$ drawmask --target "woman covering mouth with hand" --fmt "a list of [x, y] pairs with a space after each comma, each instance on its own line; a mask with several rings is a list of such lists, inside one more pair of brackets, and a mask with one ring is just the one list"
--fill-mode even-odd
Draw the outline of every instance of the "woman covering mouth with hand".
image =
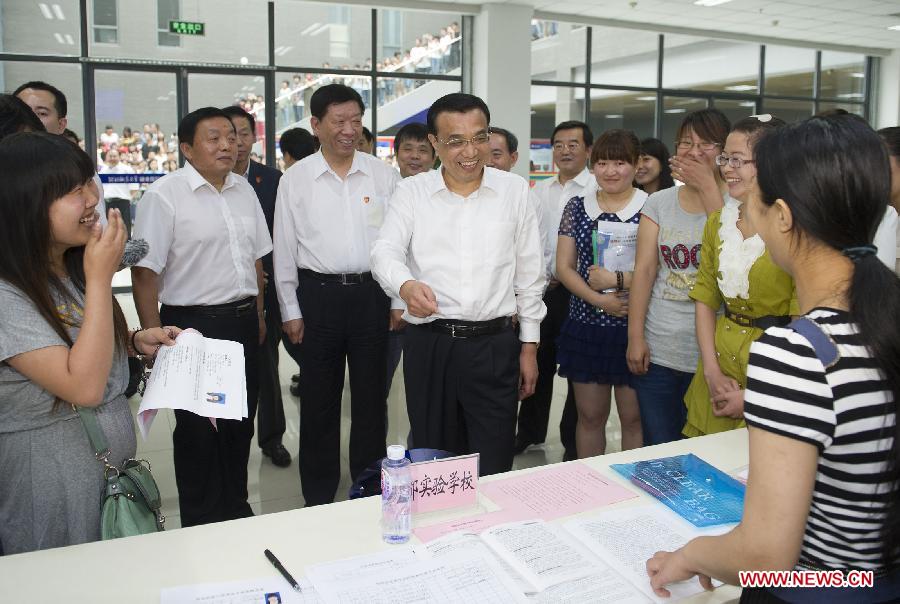
[[[715, 158], [729, 191], [724, 208], [709, 216], [703, 235], [701, 261], [696, 283], [690, 294], [695, 303], [696, 332], [700, 353], [698, 368], [685, 396], [687, 420], [683, 433], [690, 437], [728, 430], [743, 426], [743, 399], [750, 345], [771, 325], [785, 326], [797, 312], [793, 280], [772, 261], [764, 243], [746, 217], [747, 200], [757, 190], [755, 158], [753, 150], [756, 140], [767, 131], [784, 125], [783, 121], [770, 115], [760, 115], [746, 118], [736, 123], [728, 136], [722, 154]], [[724, 305], [726, 311], [717, 318], [716, 313]]]

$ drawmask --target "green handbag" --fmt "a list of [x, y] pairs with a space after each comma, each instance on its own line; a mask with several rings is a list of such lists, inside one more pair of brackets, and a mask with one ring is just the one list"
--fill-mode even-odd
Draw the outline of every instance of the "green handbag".
[[106, 482], [106, 489], [101, 506], [101, 538], [105, 540], [156, 532], [164, 530], [165, 517], [161, 513], [161, 499], [157, 485], [150, 471], [150, 464], [145, 460], [128, 459], [121, 467], [112, 466], [108, 460], [110, 453], [106, 440], [93, 409], [78, 407], [77, 410], [84, 426], [97, 460], [104, 464], [104, 475]]

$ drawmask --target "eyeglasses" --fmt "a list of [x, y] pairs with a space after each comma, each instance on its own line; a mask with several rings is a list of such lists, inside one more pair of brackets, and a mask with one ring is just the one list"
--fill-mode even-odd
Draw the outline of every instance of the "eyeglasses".
[[721, 167], [728, 165], [736, 169], [741, 169], [745, 163], [755, 163], [755, 160], [742, 158], [733, 156], [730, 157], [724, 154], [719, 154], [715, 159], [716, 164]]
[[486, 144], [490, 141], [490, 132], [484, 132], [467, 139], [455, 137], [445, 141], [438, 138], [438, 142], [453, 150], [458, 150], [463, 148], [470, 143], [474, 146], [478, 146]]
[[708, 152], [713, 150], [720, 145], [719, 143], [703, 142], [695, 143], [689, 140], [681, 140], [675, 142], [676, 149], [683, 150], [690, 150], [696, 145], [700, 150]]
[[557, 151], [567, 150], [573, 152], [581, 148], [581, 143], [575, 142], [565, 144], [561, 143], [555, 143], [552, 148]]

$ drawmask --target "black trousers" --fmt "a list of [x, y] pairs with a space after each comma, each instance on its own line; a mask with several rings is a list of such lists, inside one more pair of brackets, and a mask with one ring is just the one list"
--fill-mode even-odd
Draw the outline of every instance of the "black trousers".
[[281, 341], [282, 323], [274, 283], [270, 280], [265, 290], [264, 304], [266, 315], [266, 340], [259, 349], [259, 395], [257, 425], [257, 438], [259, 447], [264, 448], [282, 443], [282, 438], [286, 428], [279, 371], [279, 345]]
[[252, 516], [247, 490], [248, 464], [258, 392], [258, 320], [255, 304], [240, 316], [234, 313], [210, 315], [203, 311], [185, 307], [161, 306], [160, 313], [162, 324], [195, 329], [207, 337], [237, 341], [244, 347], [248, 410], [249, 417], [240, 421], [217, 419], [215, 429], [207, 418], [182, 410], [175, 410], [176, 424], [173, 434], [174, 463], [182, 526], [192, 526]]
[[518, 392], [520, 343], [513, 327], [498, 334], [467, 338], [454, 338], [448, 334], [433, 332], [427, 326], [408, 325], [405, 330], [403, 356], [407, 405], [413, 441], [417, 447], [442, 449], [459, 454], [478, 452], [480, 456], [480, 476], [508, 471], [513, 463]]
[[301, 374], [299, 383], [300, 399], [300, 428], [299, 469], [303, 496], [307, 506], [332, 503], [340, 480], [340, 439], [341, 403], [346, 364], [349, 368], [351, 395], [351, 420], [349, 454], [351, 477], [355, 477], [370, 464], [385, 456], [386, 364], [390, 301], [375, 281], [353, 285], [328, 283], [303, 275], [298, 290], [298, 299], [304, 321], [304, 336], [299, 348]]
[[106, 210], [114, 208], [119, 210], [126, 228], [129, 239], [131, 236], [132, 225], [131, 206], [131, 202], [129, 199], [117, 198], [105, 198]]
[[[540, 327], [540, 345], [537, 352], [538, 376], [534, 394], [521, 402], [519, 409], [517, 434], [520, 441], [537, 444], [545, 442], [553, 394], [553, 385], [557, 369], [556, 354], [556, 342], [561, 326], [567, 315], [570, 293], [563, 285], [559, 284], [554, 288], [546, 292], [543, 299], [547, 309], [547, 313]], [[571, 383], [569, 387], [571, 393]]]

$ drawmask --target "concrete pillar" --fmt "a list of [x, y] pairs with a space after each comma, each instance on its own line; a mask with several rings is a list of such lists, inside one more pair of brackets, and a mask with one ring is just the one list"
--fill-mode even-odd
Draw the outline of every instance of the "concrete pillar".
[[874, 100], [876, 107], [876, 128], [890, 127], [900, 125], [900, 49], [894, 49], [890, 55], [881, 58], [879, 73], [875, 74], [878, 79], [877, 94]]
[[514, 169], [515, 173], [528, 178], [531, 131], [530, 82], [531, 72], [531, 49], [530, 26], [534, 7], [512, 4], [484, 4], [481, 11], [474, 19], [473, 93], [485, 100], [491, 112], [491, 124], [508, 129], [518, 137], [520, 158]]

